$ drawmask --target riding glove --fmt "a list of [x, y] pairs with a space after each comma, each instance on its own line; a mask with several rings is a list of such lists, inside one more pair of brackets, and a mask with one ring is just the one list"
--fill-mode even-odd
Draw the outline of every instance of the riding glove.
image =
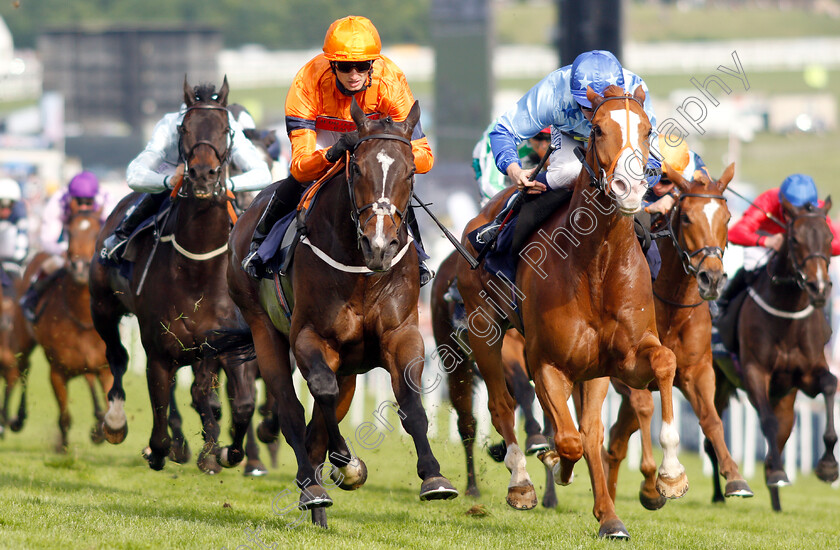
[[342, 134], [337, 143], [328, 149], [325, 155], [326, 160], [331, 163], [335, 163], [344, 156], [345, 152], [354, 150], [359, 140], [358, 132], [348, 132], [343, 134]]

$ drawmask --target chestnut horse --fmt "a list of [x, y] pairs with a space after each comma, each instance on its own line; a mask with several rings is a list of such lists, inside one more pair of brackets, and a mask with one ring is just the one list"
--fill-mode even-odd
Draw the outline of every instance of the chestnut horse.
[[[337, 425], [349, 409], [355, 387], [355, 376], [380, 365], [389, 371], [403, 427], [412, 436], [417, 454], [417, 473], [422, 480], [420, 500], [454, 498], [458, 492], [441, 473], [426, 436], [428, 421], [420, 399], [424, 346], [418, 327], [418, 258], [403, 222], [412, 192], [415, 169], [410, 140], [421, 113], [416, 101], [404, 122], [394, 122], [391, 117], [370, 121], [353, 99], [350, 111], [361, 138], [348, 162], [347, 175], [340, 173], [324, 183], [306, 219], [306, 238], [299, 243], [289, 274], [294, 305], [290, 321], [281, 313], [270, 316], [266, 309], [277, 302], [274, 281], [254, 281], [239, 266], [247, 253], [254, 229], [275, 186], [263, 191], [236, 224], [231, 235], [231, 256], [228, 269], [229, 291], [250, 328], [244, 336], [255, 349], [261, 374], [279, 407], [279, 425], [298, 462], [296, 481], [301, 490], [299, 507], [313, 510], [313, 521], [326, 527], [324, 508], [333, 504], [320, 478], [328, 449], [336, 485], [345, 490], [357, 489], [367, 480], [366, 466], [349, 448]], [[316, 403], [310, 425], [305, 429], [303, 408], [295, 394], [289, 357], [289, 347]]]
[[[96, 262], [92, 263], [90, 283], [94, 326], [106, 344], [108, 361], [114, 376], [114, 384], [108, 395], [109, 406], [104, 423], [105, 436], [111, 444], [123, 442], [127, 432], [123, 378], [129, 357], [119, 338], [118, 321], [128, 313], [136, 314], [147, 359], [147, 377], [154, 421], [147, 457], [151, 469], [162, 470], [172, 442], [167, 426], [171, 386], [176, 370], [183, 365], [192, 365], [195, 378], [192, 388], [193, 402], [200, 414], [204, 430], [205, 445], [198, 459], [199, 468], [209, 473], [237, 464], [243, 457], [242, 442], [254, 409], [253, 387], [244, 380], [244, 367], [220, 364], [235, 385], [234, 405], [232, 409], [235, 436], [231, 447], [218, 448], [219, 427], [210, 405], [211, 379], [219, 369], [218, 359], [206, 356], [206, 333], [236, 321], [236, 308], [228, 296], [224, 272], [227, 260], [226, 252], [231, 223], [225, 173], [230, 154], [231, 131], [226, 106], [229, 88], [226, 79], [217, 94], [213, 86], [190, 87], [185, 78], [184, 93], [186, 108], [180, 127], [181, 165], [173, 178], [176, 187], [170, 212], [156, 230], [138, 234], [128, 246], [136, 249], [134, 277], [126, 279], [119, 269]], [[99, 236], [98, 248], [137, 198], [135, 193], [122, 200], [108, 219]], [[143, 269], [149, 265], [143, 293], [137, 292]], [[160, 243], [155, 243], [155, 234], [160, 234]]]
[[[676, 354], [677, 368], [674, 383], [691, 403], [710, 448], [716, 454], [722, 475], [727, 479], [725, 496], [752, 497], [753, 493], [741, 475], [725, 444], [723, 425], [715, 409], [715, 375], [712, 361], [711, 338], [712, 321], [708, 301], [718, 299], [726, 281], [722, 259], [727, 242], [727, 226], [730, 216], [723, 193], [734, 174], [734, 164], [729, 165], [719, 180], [713, 182], [703, 174], [693, 181], [687, 181], [665, 163], [666, 176], [680, 190], [680, 197], [667, 218], [670, 238], [658, 241], [663, 265], [653, 286], [655, 299], [657, 327], [661, 341]], [[641, 429], [643, 454], [641, 470], [645, 478], [639, 494], [640, 501], [645, 508], [656, 511], [667, 502], [655, 489], [655, 464], [652, 449], [650, 426], [654, 407], [652, 395], [648, 390], [635, 390], [619, 382], [613, 383], [622, 396], [618, 417], [610, 432], [609, 450], [604, 456], [608, 473], [608, 487], [614, 501], [620, 463], [626, 455], [628, 439], [637, 429]]]
[[[101, 211], [80, 210], [74, 202], [71, 206], [71, 216], [64, 229], [69, 239], [65, 265], [53, 284], [43, 293], [37, 306], [38, 316], [32, 326], [37, 343], [41, 346], [50, 365], [50, 378], [59, 408], [60, 439], [57, 446], [58, 452], [64, 452], [68, 444], [67, 436], [71, 421], [68, 405], [67, 381], [77, 376], [84, 375], [90, 388], [93, 401], [95, 423], [91, 433], [91, 439], [95, 444], [105, 441], [101, 426], [105, 415], [94, 382], [99, 381], [104, 397], [111, 388], [113, 380], [105, 354], [105, 345], [93, 325], [91, 316], [89, 282], [90, 264], [95, 252], [95, 242], [101, 226]], [[50, 256], [41, 253], [28, 265], [24, 279], [29, 280]]]
[[[4, 436], [6, 425], [15, 433], [21, 430], [27, 415], [26, 400], [26, 390], [30, 356], [36, 344], [18, 301], [25, 292], [27, 287], [26, 279], [21, 278], [21, 267], [15, 263], [3, 263], [2, 267], [11, 284], [6, 288], [0, 287], [0, 372], [5, 382], [5, 387], [2, 406], [0, 410], [0, 437]], [[9, 418], [9, 409], [14, 388], [19, 382], [21, 388], [17, 417]]]
[[[816, 468], [817, 478], [831, 483], [838, 478], [838, 464], [833, 454], [837, 439], [834, 423], [834, 399], [837, 388], [837, 379], [828, 369], [824, 348], [832, 332], [822, 309], [830, 296], [831, 286], [828, 269], [831, 252], [832, 233], [825, 218], [832, 204], [828, 197], [821, 208], [811, 204], [798, 208], [783, 198], [782, 203], [787, 222], [784, 243], [751, 285], [738, 315], [737, 333], [739, 346], [740, 370], [715, 360], [718, 369], [716, 403], [719, 414], [726, 408], [737, 387], [745, 390], [753, 407], [758, 411], [762, 431], [767, 441], [768, 450], [765, 460], [765, 479], [771, 495], [771, 503], [774, 511], [781, 511], [778, 488], [790, 484], [782, 464], [781, 453], [792, 430], [795, 418], [794, 403], [798, 390], [813, 398], [822, 392], [826, 405], [826, 426], [823, 438], [826, 449]], [[715, 474], [713, 481], [716, 495], [720, 494], [719, 479]], [[718, 466], [716, 456], [707, 449], [715, 470]]]
[[[458, 416], [458, 428], [466, 456], [467, 480], [466, 495], [477, 497], [481, 494], [475, 477], [473, 446], [476, 436], [476, 420], [473, 414], [474, 364], [468, 352], [469, 348], [460, 333], [467, 329], [454, 326], [453, 317], [456, 304], [446, 300], [444, 296], [454, 281], [457, 268], [458, 252], [453, 252], [440, 265], [432, 284], [430, 304], [433, 331], [437, 350], [448, 359], [456, 360], [454, 365], [444, 365], [448, 376], [449, 397]], [[524, 354], [524, 339], [514, 328], [507, 331], [502, 349], [502, 358], [507, 386], [519, 406], [525, 421], [526, 442], [525, 451], [527, 456], [549, 448], [547, 437], [552, 435], [547, 421], [544, 435], [532, 411], [535, 394], [529, 380]], [[546, 468], [546, 488], [542, 503], [544, 507], [551, 508], [556, 507], [557, 503], [552, 470]], [[504, 460], [505, 449], [504, 442], [487, 448], [491, 458], [500, 462]]]
[[[513, 324], [525, 335], [527, 361], [539, 401], [555, 427], [555, 450], [540, 454], [544, 463], [553, 469], [558, 483], [565, 485], [572, 481], [573, 465], [584, 455], [588, 464], [595, 502], [594, 513], [600, 524], [599, 536], [629, 538], [610, 497], [601, 457], [603, 434], [601, 411], [611, 375], [640, 390], [656, 378], [663, 398], [661, 440], [665, 452], [656, 487], [665, 497], [678, 498], [687, 491], [687, 478], [677, 456], [679, 437], [673, 418], [672, 385], [675, 372], [675, 354], [660, 343], [657, 333], [649, 269], [634, 232], [632, 214], [639, 210], [646, 186], [642, 174], [648, 157], [651, 126], [642, 106], [646, 95], [640, 86], [630, 97], [619, 87], [609, 86], [602, 97], [590, 89], [586, 93], [593, 106], [592, 131], [570, 202], [557, 210], [528, 240], [520, 255], [515, 287], [483, 269], [471, 270], [465, 260], [458, 263], [458, 285], [465, 302], [469, 325], [469, 343], [489, 391], [489, 407], [494, 425], [507, 444], [505, 464], [512, 473], [506, 502], [518, 510], [536, 507], [536, 496], [514, 429], [514, 401], [506, 389], [501, 354], [503, 328]], [[494, 218], [511, 195], [512, 189], [495, 197], [465, 229], [465, 235]], [[582, 404], [579, 431], [575, 425], [566, 402], [577, 383]], [[465, 236], [464, 245], [473, 248]]]

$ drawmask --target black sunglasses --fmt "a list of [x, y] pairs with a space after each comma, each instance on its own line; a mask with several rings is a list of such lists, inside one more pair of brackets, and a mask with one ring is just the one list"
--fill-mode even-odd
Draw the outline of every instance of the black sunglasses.
[[75, 200], [79, 206], [92, 206], [94, 203], [94, 198], [82, 197], [76, 197]]
[[337, 71], [344, 73], [349, 73], [353, 69], [361, 73], [369, 71], [372, 65], [373, 61], [371, 60], [367, 60], [365, 61], [350, 62], [348, 61], [341, 61], [335, 62], [335, 66]]

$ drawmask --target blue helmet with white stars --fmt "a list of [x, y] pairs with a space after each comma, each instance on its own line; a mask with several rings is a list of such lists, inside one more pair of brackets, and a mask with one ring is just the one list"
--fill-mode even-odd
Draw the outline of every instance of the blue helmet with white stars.
[[604, 90], [610, 85], [614, 85], [624, 88], [624, 79], [622, 67], [618, 60], [611, 52], [603, 50], [593, 50], [579, 55], [572, 64], [571, 73], [571, 92], [576, 101], [584, 107], [591, 108], [591, 102], [586, 98], [587, 87], [591, 87], [597, 93], [603, 95]]

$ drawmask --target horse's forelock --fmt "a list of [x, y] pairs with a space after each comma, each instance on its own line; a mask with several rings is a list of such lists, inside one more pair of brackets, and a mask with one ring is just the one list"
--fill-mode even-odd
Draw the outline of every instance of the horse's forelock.
[[627, 92], [622, 88], [618, 86], [614, 85], [609, 85], [604, 91], [602, 95], [604, 97], [618, 97], [627, 95]]
[[211, 84], [202, 84], [194, 87], [194, 93], [197, 101], [215, 101], [217, 100], [213, 97], [216, 93], [215, 85]]

